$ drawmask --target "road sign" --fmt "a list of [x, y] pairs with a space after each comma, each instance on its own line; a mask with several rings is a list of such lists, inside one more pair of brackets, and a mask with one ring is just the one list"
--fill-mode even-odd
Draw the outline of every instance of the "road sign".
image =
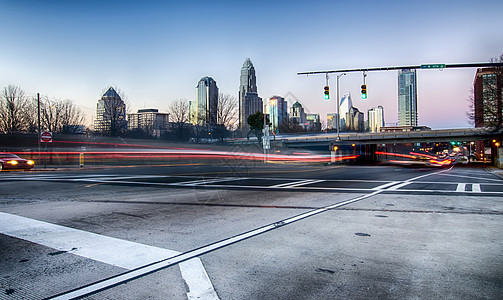
[[421, 64], [421, 69], [442, 69], [446, 67], [446, 65], [444, 64], [423, 64], [422, 66]]
[[42, 132], [40, 137], [40, 141], [46, 143], [52, 143], [52, 132], [44, 131], [46, 132]]

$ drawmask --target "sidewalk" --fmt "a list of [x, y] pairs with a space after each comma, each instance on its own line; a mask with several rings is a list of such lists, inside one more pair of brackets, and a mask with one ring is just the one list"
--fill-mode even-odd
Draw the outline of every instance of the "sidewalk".
[[489, 166], [484, 168], [486, 169], [486, 170], [499, 177], [503, 179], [503, 169], [500, 169], [494, 166]]

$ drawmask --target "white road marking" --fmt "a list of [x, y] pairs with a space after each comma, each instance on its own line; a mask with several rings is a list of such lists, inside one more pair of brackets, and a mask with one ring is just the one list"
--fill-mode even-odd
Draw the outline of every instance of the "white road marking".
[[326, 180], [310, 180], [312, 181], [297, 183], [287, 186], [287, 188], [292, 188], [301, 186], [309, 184], [312, 184], [320, 182], [324, 182]]
[[[136, 269], [130, 271], [86, 286], [78, 289], [60, 294], [53, 297], [54, 300], [71, 299], [92, 294], [105, 289], [140, 277], [144, 275], [178, 264], [180, 264], [198, 257], [202, 255], [227, 246], [278, 228], [285, 225], [298, 221], [323, 212], [361, 200], [366, 198], [371, 197], [384, 191], [383, 189], [369, 194], [321, 208], [317, 209], [268, 225], [222, 240], [194, 250], [188, 251], [179, 255]], [[193, 297], [189, 293], [188, 297]], [[202, 298], [205, 299], [213, 299], [211, 298]]]
[[466, 183], [458, 183], [457, 187], [456, 192], [464, 192], [466, 189]]
[[404, 182], [403, 182], [397, 185], [391, 187], [386, 190], [389, 190], [394, 191], [411, 183], [413, 182], [406, 181]]
[[271, 186], [268, 187], [275, 188], [291, 188], [309, 184], [311, 184], [326, 181], [324, 180], [304, 180], [300, 181], [297, 181], [280, 184]]
[[236, 177], [231, 177], [227, 178], [210, 178], [206, 179], [198, 180], [183, 182], [173, 183], [172, 185], [192, 186], [203, 185], [220, 182], [231, 181], [239, 180], [242, 178]]
[[[67, 251], [73, 254], [130, 270], [134, 269], [179, 255], [180, 252], [114, 238], [40, 221], [6, 213], [0, 212], [0, 233], [62, 251]], [[187, 295], [190, 299], [219, 299], [199, 258], [194, 258], [179, 264], [182, 276], [189, 288]]]
[[385, 189], [389, 187], [398, 183], [400, 182], [397, 181], [394, 181], [387, 183], [373, 188], [373, 190], [380, 190]]
[[472, 184], [472, 192], [481, 192], [481, 189], [480, 184]]
[[464, 175], [446, 174], [441, 174], [444, 176], [460, 177], [465, 178], [475, 179], [484, 180], [500, 182], [502, 181], [502, 179], [498, 179], [483, 177], [468, 176]]
[[[116, 285], [138, 278], [147, 274], [161, 270], [169, 267], [198, 257], [202, 255], [255, 236], [278, 228], [291, 223], [346, 205], [368, 198], [386, 191], [387, 190], [377, 190], [369, 194], [321, 208], [312, 210], [250, 231], [207, 245], [155, 263], [100, 281], [72, 291], [66, 292], [56, 296], [51, 299], [69, 299], [86, 296]], [[403, 183], [409, 183], [416, 179], [446, 171], [441, 171], [412, 178]]]

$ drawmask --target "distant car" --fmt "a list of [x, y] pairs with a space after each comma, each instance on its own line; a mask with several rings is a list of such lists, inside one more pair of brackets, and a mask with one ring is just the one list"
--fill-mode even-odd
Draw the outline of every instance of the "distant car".
[[0, 151], [0, 171], [4, 170], [13, 169], [20, 169], [29, 170], [33, 168], [34, 166], [34, 161], [21, 158], [18, 156], [14, 154], [8, 153], [1, 153]]

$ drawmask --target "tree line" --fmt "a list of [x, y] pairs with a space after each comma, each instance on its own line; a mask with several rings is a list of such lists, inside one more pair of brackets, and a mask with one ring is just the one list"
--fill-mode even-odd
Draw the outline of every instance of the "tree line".
[[[17, 133], [34, 133], [38, 131], [39, 113], [38, 114], [39, 104], [37, 98], [27, 96], [21, 88], [13, 85], [9, 85], [2, 90], [0, 97], [0, 132], [8, 134]], [[84, 123], [84, 113], [76, 106], [72, 100], [62, 100], [41, 96], [40, 101], [40, 126], [41, 130], [47, 130], [53, 132], [63, 132], [65, 125], [79, 125]]]

